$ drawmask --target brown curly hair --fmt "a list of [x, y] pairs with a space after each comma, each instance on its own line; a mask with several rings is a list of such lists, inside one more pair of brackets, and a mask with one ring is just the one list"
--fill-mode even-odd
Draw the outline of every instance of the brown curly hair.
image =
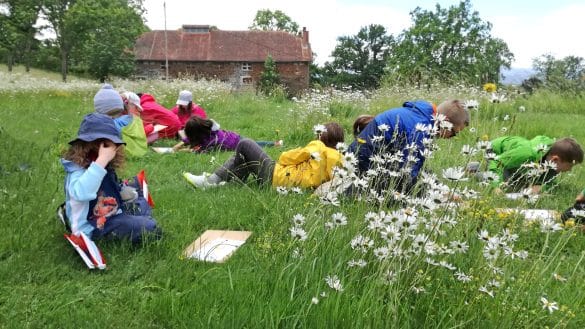
[[[63, 156], [63, 158], [73, 162], [84, 168], [88, 168], [91, 163], [97, 159], [100, 146], [102, 142], [107, 142], [110, 140], [104, 139], [97, 139], [97, 140], [90, 142], [79, 140], [74, 141]], [[109, 162], [108, 166], [115, 170], [123, 168], [125, 161], [125, 154], [123, 144], [117, 149], [115, 157]]]

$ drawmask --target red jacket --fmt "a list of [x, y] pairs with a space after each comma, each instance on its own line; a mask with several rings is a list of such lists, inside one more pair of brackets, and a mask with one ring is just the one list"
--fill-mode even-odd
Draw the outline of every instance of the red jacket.
[[161, 105], [157, 103], [152, 95], [148, 94], [143, 94], [140, 99], [141, 106], [143, 109], [141, 116], [145, 126], [158, 124], [168, 126], [159, 132], [159, 137], [166, 138], [174, 138], [179, 130], [181, 129], [181, 123], [176, 115]]
[[184, 128], [185, 125], [188, 120], [191, 116], [197, 116], [206, 119], [207, 117], [206, 113], [202, 107], [197, 104], [193, 103], [192, 109], [190, 114], [182, 115], [179, 114], [179, 106], [177, 105], [171, 110], [177, 117], [181, 123], [181, 127]]

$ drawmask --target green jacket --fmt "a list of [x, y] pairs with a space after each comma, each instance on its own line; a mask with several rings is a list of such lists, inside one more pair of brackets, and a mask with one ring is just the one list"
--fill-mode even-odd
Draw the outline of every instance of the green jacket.
[[[498, 174], [500, 180], [493, 182], [496, 186], [504, 181], [504, 171], [515, 171], [520, 168], [523, 164], [533, 162], [539, 162], [554, 142], [554, 139], [541, 135], [529, 140], [519, 136], [509, 136], [501, 137], [491, 141], [492, 150], [498, 157], [494, 160], [489, 161], [487, 169]], [[545, 145], [547, 148], [539, 148], [540, 145]]]

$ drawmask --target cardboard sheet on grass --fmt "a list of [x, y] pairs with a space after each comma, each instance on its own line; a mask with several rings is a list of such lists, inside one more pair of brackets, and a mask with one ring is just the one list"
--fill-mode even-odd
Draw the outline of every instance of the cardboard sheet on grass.
[[236, 231], [214, 230], [207, 230], [185, 249], [183, 253], [184, 257], [209, 262], [214, 262], [221, 263], [225, 261], [242, 245], [246, 242], [247, 238], [251, 235], [251, 231]]

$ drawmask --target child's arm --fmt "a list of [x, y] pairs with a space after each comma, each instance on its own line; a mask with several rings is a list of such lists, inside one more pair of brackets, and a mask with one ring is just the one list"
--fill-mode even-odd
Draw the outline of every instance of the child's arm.
[[181, 141], [181, 142], [178, 143], [172, 147], [173, 151], [175, 151], [175, 152], [180, 150], [185, 144], [185, 143]]
[[106, 170], [96, 163], [94, 162], [85, 170], [78, 170], [71, 173], [68, 177], [66, 183], [66, 187], [71, 198], [77, 201], [89, 201], [97, 198], [97, 193], [104, 177], [107, 173]]
[[584, 190], [580, 192], [577, 196], [575, 200], [577, 202], [581, 202], [585, 201], [585, 190]]

